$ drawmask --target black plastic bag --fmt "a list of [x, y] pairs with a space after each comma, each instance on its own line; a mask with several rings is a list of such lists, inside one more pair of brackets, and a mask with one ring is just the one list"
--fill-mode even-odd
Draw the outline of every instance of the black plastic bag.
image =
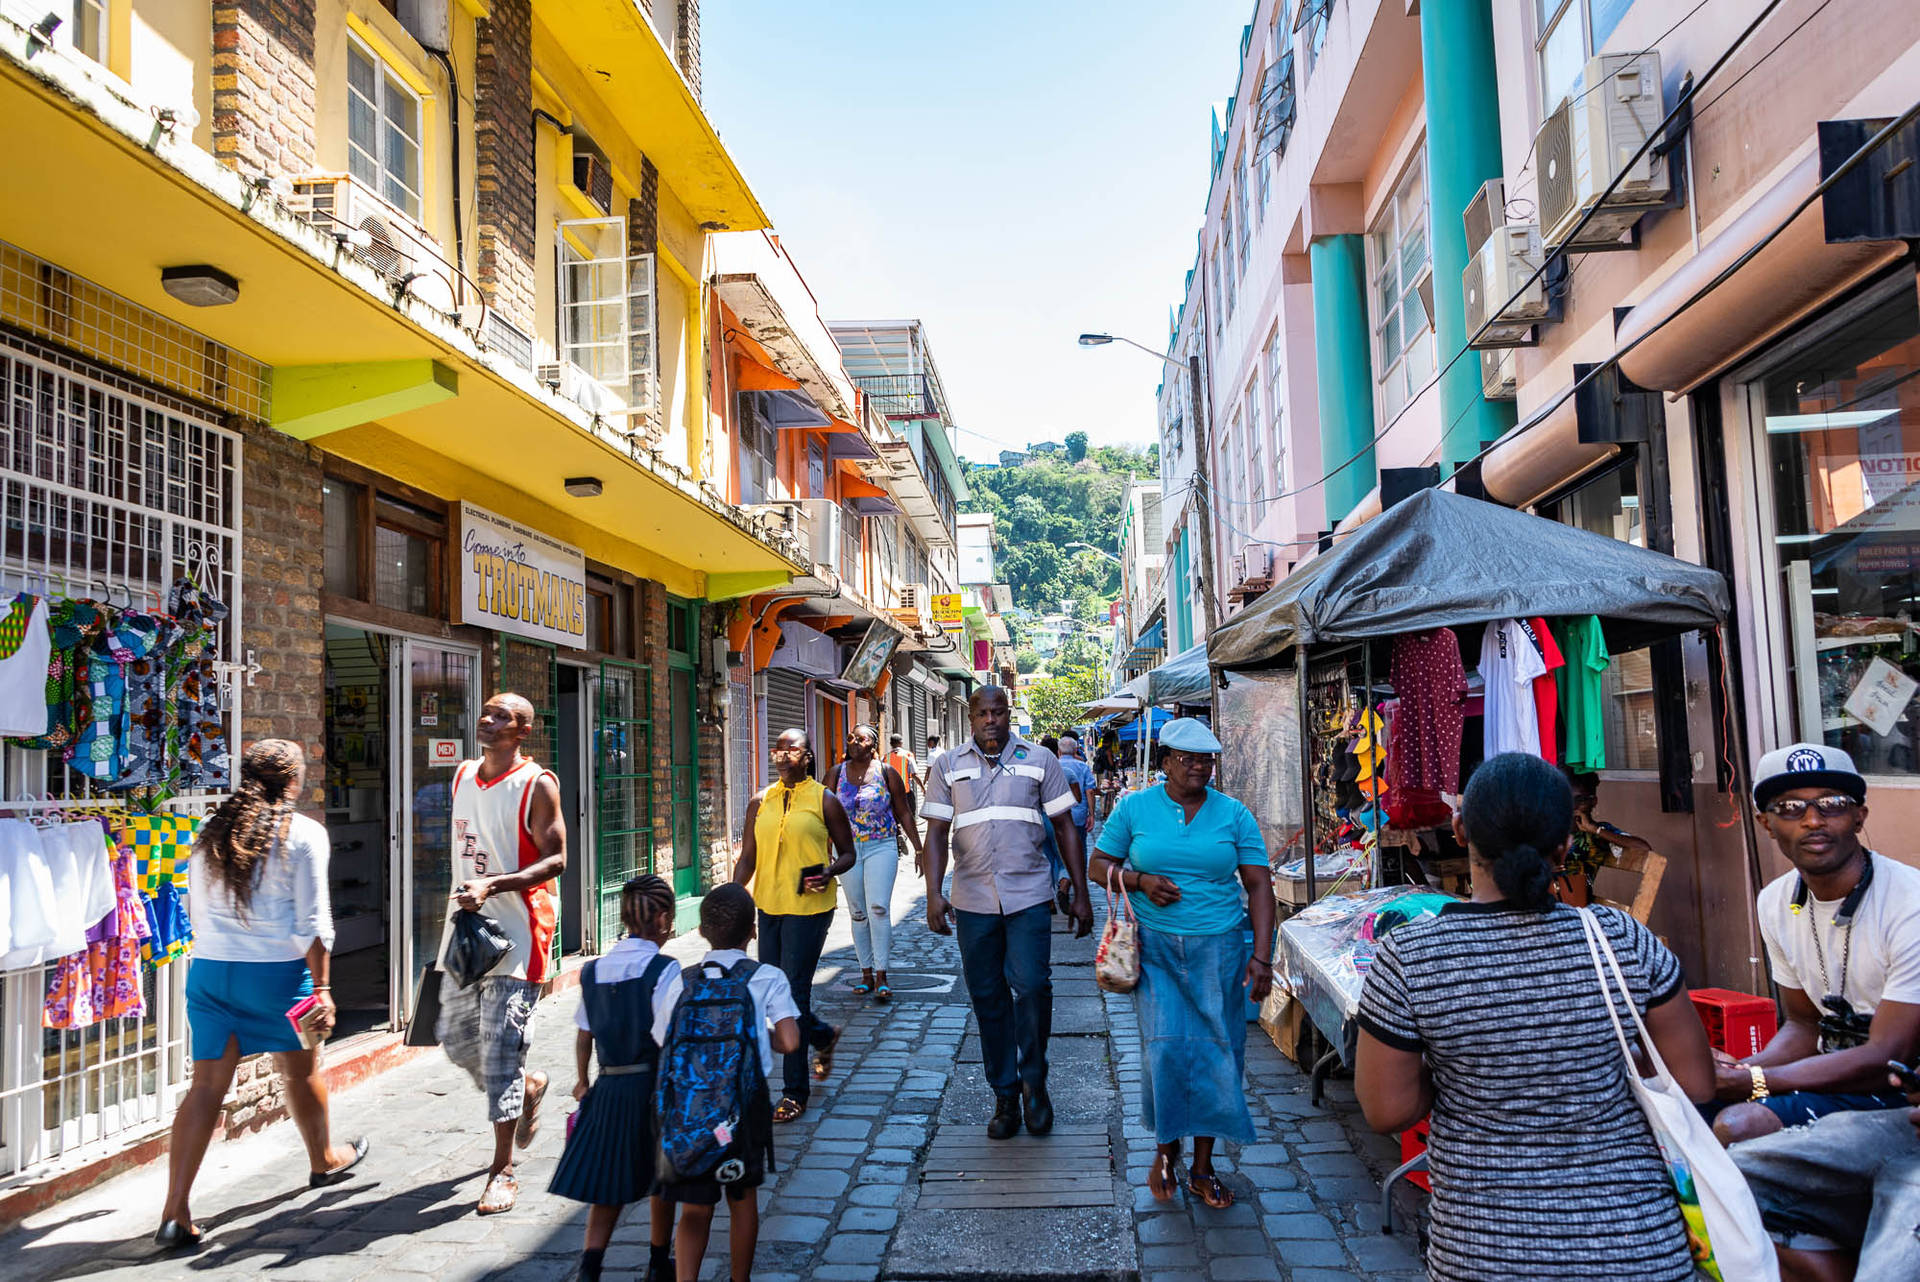
[[491, 972], [515, 945], [494, 919], [478, 911], [462, 909], [456, 912], [453, 923], [453, 938], [443, 963], [443, 968], [462, 988]]

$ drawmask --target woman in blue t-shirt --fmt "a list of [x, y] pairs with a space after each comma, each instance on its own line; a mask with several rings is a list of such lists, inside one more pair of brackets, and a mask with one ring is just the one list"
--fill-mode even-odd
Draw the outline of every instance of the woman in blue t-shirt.
[[[1145, 1052], [1142, 1098], [1143, 1121], [1154, 1129], [1158, 1150], [1147, 1181], [1157, 1201], [1173, 1196], [1182, 1141], [1192, 1136], [1194, 1149], [1186, 1184], [1189, 1192], [1217, 1210], [1235, 1199], [1213, 1170], [1212, 1151], [1217, 1138], [1247, 1144], [1255, 1138], [1243, 1086], [1247, 998], [1263, 1001], [1271, 986], [1274, 901], [1266, 847], [1254, 818], [1242, 803], [1207, 786], [1222, 746], [1203, 722], [1183, 717], [1167, 723], [1161, 733], [1167, 781], [1121, 799], [1102, 829], [1089, 870], [1090, 881], [1101, 885], [1116, 866], [1141, 927], [1141, 980], [1135, 995]], [[1250, 919], [1255, 946], [1250, 953], [1243, 936]]]

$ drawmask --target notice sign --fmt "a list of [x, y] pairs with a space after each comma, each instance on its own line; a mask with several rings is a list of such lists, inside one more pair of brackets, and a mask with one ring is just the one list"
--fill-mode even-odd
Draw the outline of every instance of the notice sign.
[[457, 621], [574, 648], [585, 648], [586, 571], [583, 553], [535, 531], [462, 502], [458, 512], [460, 545], [457, 602]]
[[1883, 737], [1889, 735], [1920, 684], [1883, 658], [1875, 658], [1844, 704], [1845, 711]]
[[962, 621], [963, 594], [933, 594], [932, 599], [932, 616], [935, 624], [942, 627], [958, 627]]
[[428, 766], [439, 768], [452, 768], [458, 765], [460, 760], [461, 740], [454, 738], [430, 738], [428, 742]]

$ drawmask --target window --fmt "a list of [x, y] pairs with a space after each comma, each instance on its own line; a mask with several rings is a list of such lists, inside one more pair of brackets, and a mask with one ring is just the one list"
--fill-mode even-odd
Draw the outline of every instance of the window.
[[1235, 248], [1233, 194], [1230, 186], [1223, 201], [1219, 254], [1223, 254], [1225, 260], [1222, 275], [1224, 279], [1224, 315], [1230, 316], [1236, 305], [1236, 286], [1238, 275], [1234, 261]]
[[[1222, 298], [1221, 259], [1219, 248], [1217, 244], [1211, 252], [1211, 267], [1214, 298], [1218, 300]], [[1216, 339], [1224, 334], [1224, 317], [1231, 305], [1217, 305], [1214, 319]]]
[[1258, 199], [1256, 205], [1257, 215], [1262, 224], [1271, 202], [1273, 173], [1276, 159], [1276, 152], [1270, 148], [1264, 148], [1261, 152], [1257, 164]]
[[72, 0], [70, 11], [66, 21], [55, 33], [56, 42], [64, 45], [76, 53], [102, 63], [106, 61], [107, 6], [105, 0]]
[[421, 217], [421, 107], [419, 98], [364, 46], [351, 38], [348, 43], [348, 121], [349, 171], [355, 179], [416, 221]]
[[1794, 737], [1845, 749], [1866, 775], [1920, 775], [1920, 705], [1907, 701], [1881, 732], [1848, 708], [1855, 693], [1877, 678], [1920, 678], [1920, 638], [1911, 621], [1920, 616], [1920, 548], [1911, 514], [1920, 459], [1920, 310], [1910, 269], [1864, 300], [1824, 334], [1814, 334], [1748, 389], [1773, 490], [1774, 546], [1787, 640], [1783, 646], [1797, 713]]
[[1277, 491], [1282, 492], [1287, 488], [1285, 464], [1286, 452], [1286, 438], [1284, 428], [1284, 391], [1281, 374], [1281, 339], [1277, 329], [1269, 337], [1263, 351], [1262, 361], [1268, 398], [1267, 417], [1268, 434], [1273, 444], [1274, 472]]
[[1267, 497], [1267, 475], [1265, 469], [1258, 372], [1246, 385], [1243, 401], [1246, 430], [1246, 447], [1248, 462], [1246, 473], [1246, 497], [1249, 502]]
[[635, 596], [633, 585], [589, 572], [587, 580], [586, 611], [586, 640], [588, 649], [622, 658], [635, 658], [632, 640]]
[[440, 618], [444, 609], [444, 555], [447, 522], [444, 512], [377, 490], [366, 484], [329, 473], [323, 479], [323, 536], [324, 590], [330, 594], [414, 615]]
[[1416, 153], [1368, 236], [1374, 354], [1380, 423], [1391, 421], [1424, 385], [1434, 369], [1432, 325], [1420, 289], [1431, 274], [1427, 221], [1424, 145]]
[[1301, 20], [1302, 44], [1304, 48], [1307, 72], [1310, 77], [1324, 48], [1328, 29], [1328, 16], [1333, 0], [1306, 0]]
[[1235, 179], [1233, 191], [1236, 202], [1236, 211], [1239, 225], [1238, 260], [1239, 273], [1244, 276], [1249, 266], [1252, 221], [1249, 215], [1249, 195], [1248, 186], [1253, 176], [1250, 167], [1243, 172], [1240, 162], [1236, 158], [1235, 167]]
[[1542, 104], [1545, 112], [1552, 113], [1562, 100], [1581, 88], [1586, 61], [1602, 49], [1634, 0], [1536, 0], [1539, 36], [1536, 44], [1541, 68]]
[[349, 597], [358, 597], [362, 541], [362, 506], [365, 488], [328, 475], [323, 481], [324, 588], [327, 592]]
[[[620, 405], [650, 410], [656, 405], [657, 349], [654, 339], [654, 255], [627, 255], [628, 224], [623, 216], [561, 221], [558, 232], [558, 344], [562, 359], [581, 370]], [[588, 408], [601, 409], [587, 389], [563, 389]]]
[[826, 497], [826, 456], [824, 446], [817, 441], [809, 443], [807, 451], [807, 498], [817, 499]]
[[750, 391], [737, 393], [739, 432], [738, 452], [739, 462], [739, 501], [743, 504], [758, 504], [776, 499], [777, 471], [776, 464], [777, 454], [776, 433], [771, 421], [758, 412], [759, 393]]

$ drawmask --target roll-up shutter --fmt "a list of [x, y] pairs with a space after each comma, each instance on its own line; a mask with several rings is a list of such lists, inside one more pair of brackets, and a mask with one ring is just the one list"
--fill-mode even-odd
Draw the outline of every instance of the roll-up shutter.
[[807, 677], [794, 669], [772, 668], [766, 671], [766, 688], [767, 736], [769, 749], [781, 733], [789, 729], [807, 729]]
[[916, 684], [910, 687], [907, 694], [910, 728], [909, 742], [913, 755], [924, 766], [927, 762], [927, 737], [928, 733], [927, 700], [925, 692]]

